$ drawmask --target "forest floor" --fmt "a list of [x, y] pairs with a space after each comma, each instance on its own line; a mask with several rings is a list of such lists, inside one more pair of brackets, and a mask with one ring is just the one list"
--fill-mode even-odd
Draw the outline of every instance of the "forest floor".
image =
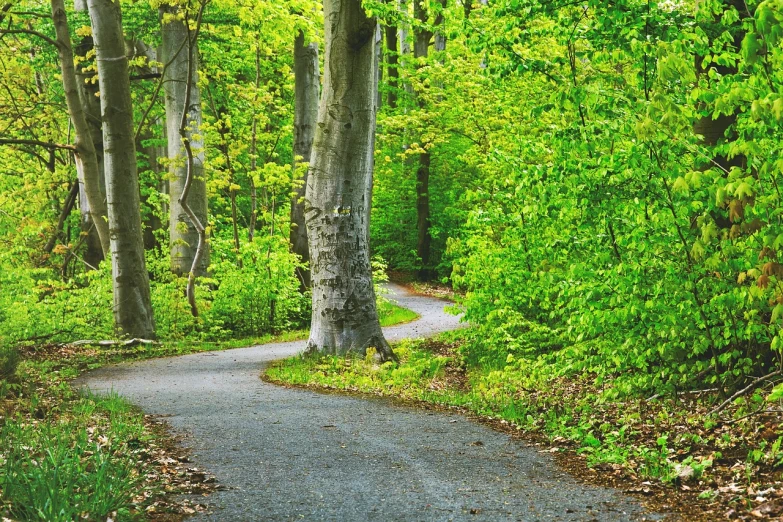
[[[193, 466], [213, 472], [222, 488], [209, 496], [210, 509], [196, 514], [195, 520], [287, 520], [298, 518], [341, 520], [460, 520], [537, 519], [623, 521], [664, 519], [650, 511], [637, 499], [614, 488], [586, 484], [562, 470], [551, 453], [455, 411], [428, 410], [389, 402], [276, 386], [258, 379], [265, 365], [302, 351], [301, 341], [131, 363], [102, 368], [81, 377], [76, 384], [98, 392], [114, 391], [143, 408], [148, 414], [162, 415], [192, 450]], [[397, 287], [392, 298], [422, 316], [419, 320], [384, 330], [390, 342], [413, 337], [428, 337], [460, 326], [457, 316], [444, 313], [444, 300], [415, 296]]]

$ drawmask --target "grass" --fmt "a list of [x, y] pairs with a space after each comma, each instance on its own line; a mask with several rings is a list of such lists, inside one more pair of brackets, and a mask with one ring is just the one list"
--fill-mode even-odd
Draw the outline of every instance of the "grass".
[[62, 522], [85, 518], [92, 520], [136, 520], [144, 500], [162, 494], [157, 485], [144, 479], [152, 471], [150, 463], [140, 462], [138, 451], [153, 437], [145, 425], [143, 414], [115, 395], [98, 396], [77, 394], [65, 379], [46, 365], [23, 361], [19, 368], [20, 384], [13, 396], [0, 403], [0, 515], [14, 520]]
[[385, 299], [380, 299], [378, 305], [378, 313], [380, 321], [382, 327], [392, 326], [411, 322], [418, 319], [420, 316], [416, 313], [406, 308], [397, 305]]
[[[145, 419], [144, 414], [116, 395], [86, 395], [77, 393], [69, 383], [83, 371], [112, 363], [306, 339], [306, 329], [252, 338], [226, 340], [218, 343], [181, 341], [118, 347], [48, 345], [24, 348], [20, 363], [16, 351], [4, 349], [0, 360], [3, 370], [0, 380], [0, 517], [14, 520], [58, 522], [77, 520], [99, 520], [132, 521], [147, 520], [152, 512], [163, 510], [181, 514], [193, 511], [163, 501], [168, 494], [180, 492], [166, 473], [177, 473], [167, 454], [153, 459], [165, 442]], [[382, 299], [379, 303], [379, 316], [384, 327], [418, 319], [418, 314]]]
[[[469, 356], [465, 348], [472, 334], [468, 330], [444, 334], [433, 340], [403, 341], [394, 347], [400, 363], [375, 364], [372, 359], [307, 356], [277, 362], [268, 368], [266, 378], [272, 382], [380, 395], [459, 408], [503, 423], [507, 427], [546, 438], [552, 446], [575, 452], [588, 466], [602, 470], [607, 477], [623, 477], [622, 487], [635, 482], [640, 490], [648, 490], [653, 483], [663, 503], [674, 492], [689, 499], [679, 503], [683, 510], [697, 509], [696, 520], [715, 520], [731, 509], [748, 512], [761, 502], [758, 491], [783, 491], [783, 426], [752, 417], [736, 422], [722, 423], [707, 415], [715, 398], [678, 396], [649, 401], [642, 397], [615, 394], [612, 381], [568, 369], [569, 356], [560, 357], [557, 349], [550, 354], [509, 357], [505, 365], [483, 363]], [[748, 404], [734, 413], [737, 419], [754, 404]]]

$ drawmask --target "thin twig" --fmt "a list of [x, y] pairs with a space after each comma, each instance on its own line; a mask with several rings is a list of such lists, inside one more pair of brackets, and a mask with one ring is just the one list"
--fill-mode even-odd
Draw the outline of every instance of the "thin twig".
[[709, 415], [715, 414], [721, 411], [733, 401], [738, 398], [759, 386], [762, 383], [774, 377], [783, 375], [783, 370], [779, 370], [756, 379], [750, 384], [744, 388], [736, 392], [717, 407], [712, 410]]

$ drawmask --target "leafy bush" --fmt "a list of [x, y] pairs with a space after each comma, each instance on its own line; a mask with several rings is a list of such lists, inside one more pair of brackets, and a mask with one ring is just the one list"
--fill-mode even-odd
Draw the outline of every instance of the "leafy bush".
[[[168, 256], [148, 251], [147, 266], [152, 275], [151, 295], [158, 337], [165, 340], [178, 340], [191, 337], [203, 340], [258, 335], [301, 327], [309, 320], [309, 294], [301, 294], [295, 272], [300, 263], [296, 255], [290, 253], [285, 237], [257, 237], [253, 243], [245, 243], [237, 256], [230, 241], [218, 238], [212, 240], [212, 261], [210, 277], [197, 280], [196, 296], [200, 314], [198, 318], [193, 317], [185, 294], [186, 278], [170, 274]], [[113, 306], [110, 266], [104, 262], [98, 270], [82, 273], [67, 283], [51, 279], [51, 271], [32, 269], [15, 269], [14, 277], [3, 278], [4, 272], [0, 271], [0, 325], [0, 337], [15, 343], [41, 341], [65, 342], [80, 339], [109, 339], [114, 336], [112, 310]]]
[[208, 320], [235, 336], [256, 335], [301, 327], [310, 320], [310, 295], [299, 292], [300, 283], [295, 274], [295, 270], [301, 264], [297, 256], [289, 251], [288, 239], [277, 236], [256, 238], [253, 242], [243, 244], [238, 257], [234, 258], [228, 252], [231, 244], [217, 245], [213, 242], [213, 261], [211, 270], [216, 286], [208, 313]]

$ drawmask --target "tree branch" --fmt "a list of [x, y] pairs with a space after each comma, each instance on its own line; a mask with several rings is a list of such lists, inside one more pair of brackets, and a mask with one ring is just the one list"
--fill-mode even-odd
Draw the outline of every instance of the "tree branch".
[[73, 151], [76, 151], [76, 147], [66, 144], [61, 144], [50, 142], [45, 142], [37, 140], [21, 139], [8, 139], [0, 138], [0, 145], [29, 145], [43, 147], [49, 149], [61, 149]]
[[59, 47], [56, 41], [48, 36], [44, 34], [34, 30], [24, 29], [4, 29], [0, 31], [0, 35], [11, 34], [25, 34], [35, 36], [47, 42], [56, 48]]

